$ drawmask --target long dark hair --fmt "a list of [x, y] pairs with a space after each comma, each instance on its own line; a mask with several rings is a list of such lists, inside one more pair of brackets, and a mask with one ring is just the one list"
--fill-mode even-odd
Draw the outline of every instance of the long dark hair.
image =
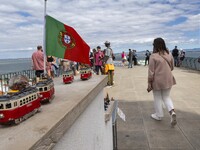
[[169, 54], [169, 50], [167, 48], [165, 44], [165, 41], [161, 38], [156, 38], [155, 40], [154, 38], [153, 47], [153, 52], [155, 53], [164, 54], [165, 51], [168, 55]]

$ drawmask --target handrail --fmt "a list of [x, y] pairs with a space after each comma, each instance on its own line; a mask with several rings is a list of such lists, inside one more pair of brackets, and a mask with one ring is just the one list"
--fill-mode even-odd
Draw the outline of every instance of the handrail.
[[5, 92], [9, 91], [8, 90], [8, 86], [10, 78], [15, 75], [25, 75], [29, 80], [33, 80], [35, 77], [35, 71], [33, 70], [22, 70], [24, 71], [13, 72], [2, 74], [0, 74], [0, 91]]
[[200, 63], [198, 62], [198, 58], [186, 57], [185, 58], [182, 62], [181, 67], [183, 67], [195, 70], [199, 70], [200, 72]]
[[[182, 62], [181, 64], [180, 62], [180, 67], [188, 68], [191, 69], [200, 71], [200, 63], [198, 62], [198, 58], [189, 57], [185, 57], [183, 61]], [[141, 62], [138, 64], [144, 65], [145, 59], [145, 57], [140, 57], [138, 60], [138, 62]], [[122, 64], [120, 60], [118, 61], [114, 61], [115, 66], [122, 66]]]

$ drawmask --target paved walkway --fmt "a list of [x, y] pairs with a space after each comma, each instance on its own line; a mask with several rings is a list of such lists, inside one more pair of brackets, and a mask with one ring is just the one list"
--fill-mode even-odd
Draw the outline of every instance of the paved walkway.
[[112, 87], [106, 87], [106, 91], [110, 94], [108, 95], [119, 101], [119, 108], [125, 113], [126, 117], [126, 122], [122, 121], [119, 117], [117, 120], [118, 136], [118, 150], [161, 150], [200, 150], [200, 72], [178, 68], [174, 69], [173, 73], [177, 81], [177, 85], [174, 86], [171, 92], [171, 97], [173, 101], [176, 110], [177, 118], [178, 123], [176, 127], [171, 128], [170, 123], [170, 116], [165, 108], [165, 116], [162, 121], [156, 121], [150, 118], [150, 114], [154, 112], [153, 101], [153, 97], [152, 92], [148, 93], [146, 92], [147, 84], [147, 67], [143, 66], [135, 66], [134, 68], [130, 69], [123, 67], [117, 67], [115, 71], [115, 85]]

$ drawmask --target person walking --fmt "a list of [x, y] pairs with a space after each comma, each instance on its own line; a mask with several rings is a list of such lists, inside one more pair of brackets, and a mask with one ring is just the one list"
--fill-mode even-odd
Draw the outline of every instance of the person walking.
[[126, 53], [123, 51], [121, 55], [122, 62], [122, 66], [125, 66], [125, 63], [127, 59], [126, 57]]
[[179, 62], [179, 66], [182, 66], [182, 63], [185, 58], [185, 51], [181, 50], [180, 57], [179, 55], [180, 59]]
[[179, 62], [178, 58], [179, 54], [179, 49], [178, 51], [177, 46], [174, 46], [176, 47], [172, 50], [172, 54], [174, 59], [174, 64], [177, 68], [179, 63], [178, 60]]
[[137, 65], [138, 64], [137, 59], [137, 57], [136, 50], [133, 50], [133, 57], [134, 65]]
[[176, 84], [175, 78], [174, 77], [171, 71], [174, 69], [174, 60], [171, 54], [166, 47], [165, 42], [162, 38], [155, 38], [153, 44], [153, 53], [150, 58], [148, 72], [148, 85], [147, 90], [148, 92], [153, 91], [154, 101], [155, 113], [151, 114], [151, 117], [156, 120], [161, 121], [163, 116], [164, 117], [162, 105], [164, 101], [164, 103], [169, 112], [171, 116], [171, 126], [175, 126], [177, 123], [176, 119], [176, 115], [173, 103], [171, 98], [170, 97], [170, 93], [172, 86]]
[[35, 69], [36, 81], [37, 82], [38, 82], [40, 77], [41, 77], [42, 74], [44, 74], [44, 54], [42, 48], [42, 46], [37, 46], [37, 51], [35, 51], [32, 55], [32, 66], [34, 71]]
[[132, 68], [133, 64], [132, 65], [133, 59], [133, 53], [131, 49], [129, 49], [128, 60], [129, 61], [128, 68]]
[[151, 54], [149, 50], [146, 50], [145, 57], [146, 55], [145, 62], [145, 67], [148, 63], [149, 65], [149, 59]]
[[95, 74], [96, 72], [95, 66], [96, 58], [95, 60], [96, 52], [97, 52], [95, 48], [92, 50], [93, 56], [93, 66], [92, 67]]

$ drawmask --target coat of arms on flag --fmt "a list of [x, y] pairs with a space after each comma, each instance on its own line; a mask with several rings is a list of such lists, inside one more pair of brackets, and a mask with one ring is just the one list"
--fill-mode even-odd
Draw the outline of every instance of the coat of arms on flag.
[[66, 50], [69, 49], [73, 49], [71, 48], [75, 47], [76, 43], [75, 45], [75, 40], [74, 39], [69, 33], [62, 31], [59, 33], [58, 40], [61, 46], [66, 48]]

